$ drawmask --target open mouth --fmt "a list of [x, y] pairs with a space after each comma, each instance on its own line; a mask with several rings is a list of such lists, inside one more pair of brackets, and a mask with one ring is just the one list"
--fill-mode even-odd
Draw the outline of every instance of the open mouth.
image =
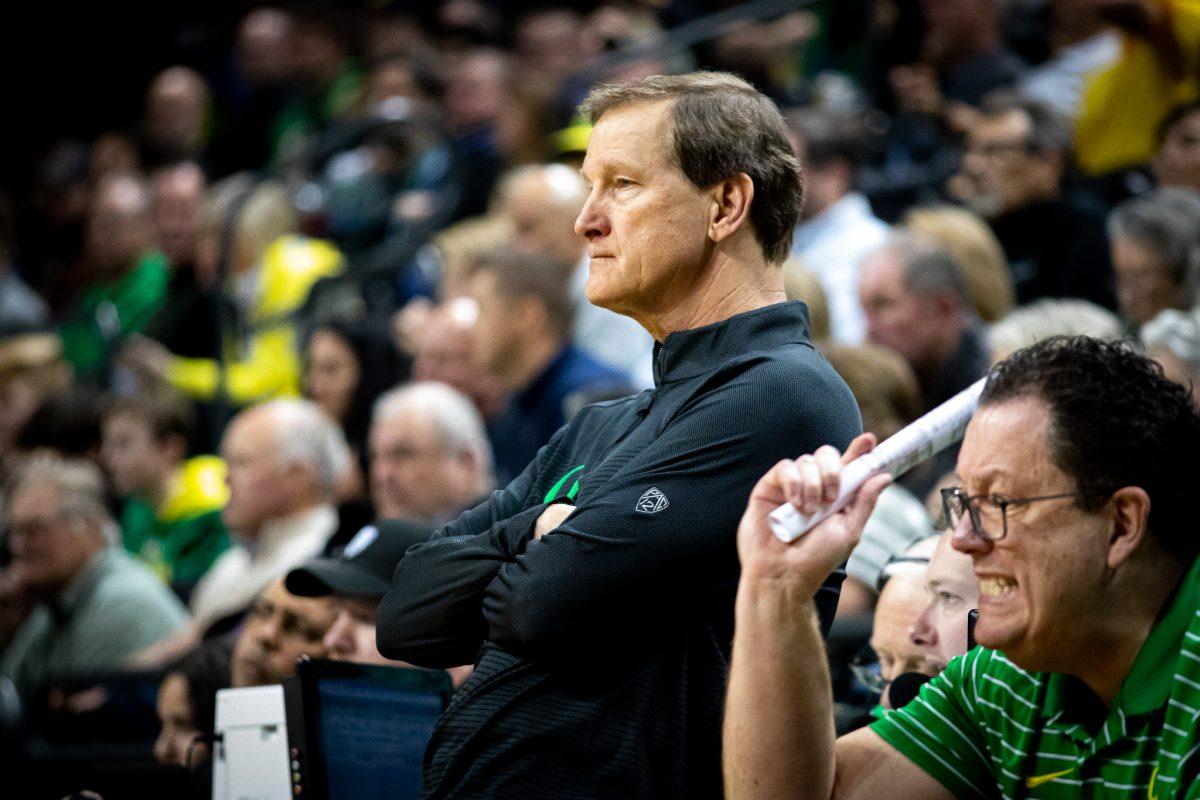
[[1016, 592], [1018, 585], [1016, 581], [1008, 578], [1000, 577], [984, 577], [980, 579], [980, 592], [981, 598], [985, 598], [993, 600], [1001, 599]]

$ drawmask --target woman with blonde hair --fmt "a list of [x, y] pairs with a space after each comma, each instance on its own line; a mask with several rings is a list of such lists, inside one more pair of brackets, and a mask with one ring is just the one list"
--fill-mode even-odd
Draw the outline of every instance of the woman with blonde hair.
[[1013, 283], [1001, 245], [985, 221], [974, 213], [964, 208], [948, 205], [936, 205], [914, 208], [904, 217], [902, 225], [910, 232], [931, 239], [948, 250], [960, 266], [967, 281], [969, 298], [977, 313], [984, 322], [994, 322], [1004, 317], [1014, 306], [1014, 292]]

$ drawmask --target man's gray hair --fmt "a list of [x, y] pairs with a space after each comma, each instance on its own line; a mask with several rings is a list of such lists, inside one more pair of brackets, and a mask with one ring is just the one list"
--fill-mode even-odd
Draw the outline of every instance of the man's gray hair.
[[1117, 206], [1108, 217], [1109, 238], [1124, 237], [1135, 240], [1154, 255], [1169, 273], [1173, 284], [1188, 287], [1190, 302], [1196, 299], [1197, 282], [1200, 278], [1200, 194], [1188, 189], [1176, 188], [1162, 188], [1143, 196], [1130, 199]]
[[1153, 319], [1141, 328], [1140, 337], [1147, 351], [1167, 350], [1184, 362], [1193, 374], [1200, 374], [1200, 321], [1195, 314], [1170, 309], [1161, 312]]
[[88, 461], [80, 459], [65, 459], [55, 455], [38, 455], [23, 462], [10, 477], [5, 488], [6, 503], [11, 503], [14, 496], [23, 490], [36, 486], [49, 486], [54, 490], [57, 503], [57, 515], [67, 518], [88, 520], [96, 524], [107, 546], [116, 546], [120, 539], [120, 532], [107, 507], [104, 477], [97, 466]]
[[276, 442], [276, 456], [282, 464], [305, 463], [311, 466], [317, 491], [327, 497], [332, 497], [338, 484], [344, 479], [350, 469], [352, 456], [342, 430], [313, 402], [300, 399], [277, 399], [264, 403], [261, 407], [267, 409], [274, 423], [274, 434]]
[[425, 381], [398, 386], [380, 396], [375, 403], [372, 418], [374, 422], [410, 411], [423, 415], [430, 420], [433, 429], [447, 451], [456, 454], [466, 452], [472, 453], [480, 467], [482, 487], [480, 494], [493, 486], [493, 456], [482, 417], [474, 404], [464, 395], [446, 384], [434, 381]]
[[883, 247], [895, 255], [903, 266], [903, 281], [906, 288], [914, 294], [926, 295], [938, 292], [948, 291], [955, 297], [962, 308], [967, 310], [971, 308], [968, 285], [962, 269], [951, 253], [942, 246], [925, 237], [904, 233], [892, 234]]
[[1015, 310], [989, 328], [987, 334], [988, 343], [994, 355], [1006, 355], [1054, 336], [1072, 336], [1083, 335], [1101, 339], [1115, 340], [1122, 337], [1122, 324], [1119, 318], [1111, 312], [1087, 301], [1075, 299], [1042, 299]]

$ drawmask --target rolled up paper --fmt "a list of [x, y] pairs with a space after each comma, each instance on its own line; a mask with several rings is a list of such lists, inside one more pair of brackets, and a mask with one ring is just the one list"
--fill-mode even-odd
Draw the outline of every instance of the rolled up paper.
[[794, 541], [820, 522], [844, 508], [861, 486], [873, 476], [886, 472], [897, 478], [919, 463], [959, 441], [976, 409], [986, 379], [981, 379], [894, 434], [871, 451], [846, 465], [842, 470], [838, 496], [832, 504], [810, 516], [804, 515], [790, 503], [782, 505], [770, 514], [770, 525], [777, 538], [786, 543]]

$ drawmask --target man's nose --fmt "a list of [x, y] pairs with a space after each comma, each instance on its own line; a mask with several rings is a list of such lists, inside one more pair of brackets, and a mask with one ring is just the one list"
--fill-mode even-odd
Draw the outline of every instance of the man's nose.
[[279, 631], [280, 633], [278, 620], [271, 619], [263, 622], [259, 625], [257, 633], [257, 638], [261, 645], [269, 649], [274, 647], [278, 643]]
[[969, 514], [964, 514], [952, 532], [951, 545], [957, 551], [970, 555], [981, 555], [989, 551], [993, 545], [992, 541], [979, 534], [975, 530]]
[[909, 638], [912, 643], [923, 648], [934, 647], [937, 643], [937, 635], [936, 628], [930, 624], [930, 617], [933, 605], [931, 601], [916, 619], [909, 630]]
[[607, 217], [599, 201], [596, 200], [590, 195], [575, 222], [574, 229], [577, 234], [589, 240], [608, 235], [611, 229]]
[[329, 654], [347, 654], [353, 650], [351, 633], [351, 623], [348, 614], [344, 611], [339, 613], [326, 633], [322, 643]]

